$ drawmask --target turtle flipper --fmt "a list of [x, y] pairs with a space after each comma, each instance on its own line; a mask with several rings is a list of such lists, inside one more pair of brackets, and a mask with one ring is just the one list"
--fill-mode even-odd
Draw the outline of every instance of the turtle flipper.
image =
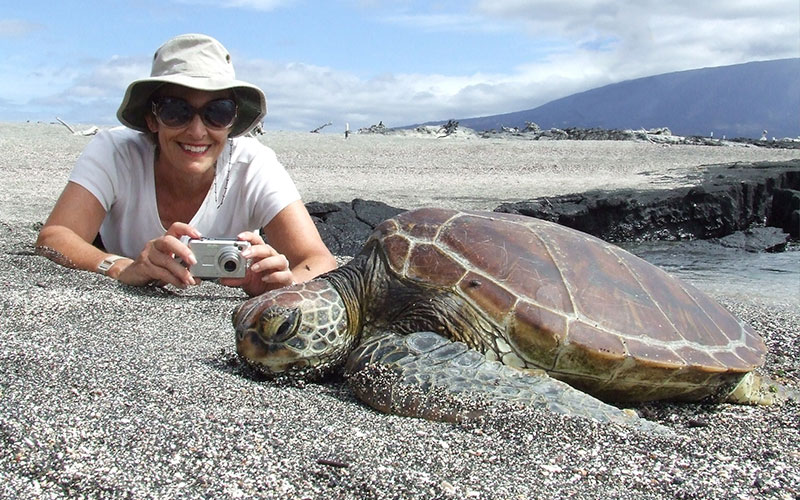
[[607, 404], [541, 372], [523, 372], [486, 359], [483, 355], [460, 342], [454, 342], [432, 332], [417, 332], [406, 336], [392, 333], [382, 333], [365, 340], [350, 356], [345, 370], [349, 383], [359, 398], [374, 408], [386, 413], [452, 422], [467, 420], [482, 416], [492, 402], [502, 401], [544, 408], [557, 413], [580, 416], [603, 422], [616, 422], [655, 432], [670, 432], [666, 428], [639, 418], [634, 414]]
[[799, 392], [784, 386], [766, 377], [755, 372], [749, 372], [742, 379], [736, 387], [723, 401], [740, 404], [748, 404], [767, 405], [780, 404], [787, 401], [800, 401], [800, 394]]

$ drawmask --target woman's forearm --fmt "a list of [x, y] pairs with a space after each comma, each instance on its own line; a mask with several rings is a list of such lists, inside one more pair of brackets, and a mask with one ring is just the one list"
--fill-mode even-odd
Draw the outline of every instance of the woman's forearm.
[[[92, 271], [97, 271], [99, 263], [110, 255], [91, 244], [97, 234], [106, 213], [103, 207], [94, 195], [81, 185], [72, 182], [68, 182], [38, 236], [35, 249], [37, 253], [67, 267]], [[114, 266], [113, 274], [110, 269], [108, 275], [115, 277], [122, 268], [121, 263]]]
[[313, 255], [308, 257], [296, 265], [292, 267], [292, 273], [295, 282], [301, 283], [313, 279], [319, 275], [334, 269], [337, 267], [337, 262], [327, 251], [324, 255]]
[[[67, 227], [58, 225], [45, 225], [40, 232], [36, 243], [35, 250], [37, 254], [44, 256], [57, 263], [64, 266], [79, 269], [97, 272], [99, 264], [110, 255], [89, 243]], [[121, 269], [122, 265], [115, 265], [106, 273], [114, 278]]]

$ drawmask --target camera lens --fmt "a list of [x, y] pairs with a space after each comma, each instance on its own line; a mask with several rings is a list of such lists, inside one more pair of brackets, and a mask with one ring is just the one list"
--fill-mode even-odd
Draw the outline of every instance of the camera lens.
[[236, 272], [239, 267], [240, 261], [241, 259], [238, 251], [233, 248], [228, 248], [219, 253], [218, 264], [219, 268], [229, 274]]

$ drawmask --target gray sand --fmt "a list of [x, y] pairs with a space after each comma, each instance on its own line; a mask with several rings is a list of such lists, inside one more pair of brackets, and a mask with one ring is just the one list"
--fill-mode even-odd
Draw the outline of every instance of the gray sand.
[[[285, 386], [250, 377], [235, 357], [230, 311], [244, 298], [240, 292], [209, 283], [187, 291], [127, 288], [96, 274], [65, 269], [31, 253], [37, 227], [49, 212], [87, 138], [69, 136], [62, 126], [0, 124], [0, 250], [0, 304], [0, 498], [512, 498], [800, 498], [800, 421], [797, 404], [766, 408], [728, 405], [650, 404], [637, 408], [640, 413], [674, 430], [675, 437], [655, 437], [620, 427], [542, 413], [534, 409], [500, 408], [483, 422], [453, 425], [379, 414], [356, 401], [341, 380]], [[540, 143], [368, 137], [273, 133], [264, 137], [291, 171], [307, 201], [345, 201], [359, 196], [409, 208], [426, 204], [491, 209], [501, 201], [601, 187], [626, 187], [655, 183], [667, 187], [689, 182], [703, 164], [793, 158], [798, 152], [748, 148], [666, 147], [635, 143]], [[715, 288], [714, 296], [763, 334], [771, 350], [764, 371], [796, 389], [800, 386], [800, 296], [778, 300], [728, 295]]]

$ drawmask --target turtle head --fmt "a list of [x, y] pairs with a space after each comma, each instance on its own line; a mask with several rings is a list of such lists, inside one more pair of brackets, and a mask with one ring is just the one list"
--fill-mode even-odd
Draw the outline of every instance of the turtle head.
[[250, 299], [235, 310], [233, 315], [238, 356], [258, 371], [272, 377], [283, 375], [293, 378], [313, 379], [321, 377], [342, 365], [356, 342], [356, 333], [350, 330], [344, 303], [340, 295], [329, 282], [323, 279], [317, 279], [306, 283], [278, 289]]

